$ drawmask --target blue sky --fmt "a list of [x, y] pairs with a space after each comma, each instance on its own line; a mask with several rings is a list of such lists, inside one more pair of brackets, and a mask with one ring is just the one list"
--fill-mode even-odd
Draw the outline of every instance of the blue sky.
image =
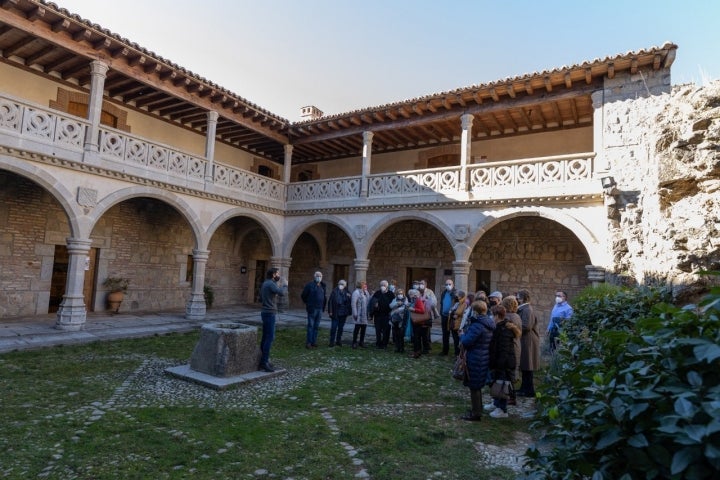
[[54, 0], [59, 6], [108, 29], [290, 121], [298, 120], [301, 106], [314, 105], [330, 115], [578, 63], [673, 42], [679, 46], [672, 72], [673, 84], [691, 83], [702, 84], [720, 77], [720, 0], [533, 1], [511, 0], [503, 2], [479, 0], [133, 0]]

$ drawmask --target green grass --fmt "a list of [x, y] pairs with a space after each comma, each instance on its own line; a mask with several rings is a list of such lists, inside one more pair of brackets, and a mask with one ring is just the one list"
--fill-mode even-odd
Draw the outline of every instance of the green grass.
[[0, 478], [100, 479], [233, 479], [237, 478], [320, 479], [352, 479], [364, 469], [372, 479], [510, 479], [517, 475], [508, 468], [486, 464], [478, 442], [507, 448], [516, 442], [516, 433], [528, 433], [528, 421], [515, 417], [470, 424], [457, 419], [469, 406], [469, 392], [450, 376], [450, 359], [433, 355], [416, 360], [386, 350], [325, 347], [310, 351], [304, 348], [304, 328], [279, 329], [271, 357], [276, 365], [287, 369], [285, 375], [224, 391], [216, 391], [163, 374], [166, 367], [186, 364], [198, 338], [197, 332], [0, 355], [0, 408], [4, 417], [0, 425]]

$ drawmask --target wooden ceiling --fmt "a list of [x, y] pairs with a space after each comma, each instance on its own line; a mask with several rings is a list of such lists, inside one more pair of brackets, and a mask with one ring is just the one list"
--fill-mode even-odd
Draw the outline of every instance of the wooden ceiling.
[[468, 87], [308, 121], [293, 123], [109, 31], [49, 2], [32, 0], [0, 0], [0, 61], [13, 65], [87, 91], [90, 87], [90, 61], [99, 60], [109, 65], [105, 86], [106, 99], [123, 108], [131, 108], [205, 135], [207, 111], [218, 111], [217, 140], [279, 163], [284, 162], [284, 144], [293, 144], [293, 164], [323, 161], [359, 156], [362, 151], [362, 132], [373, 131], [373, 153], [384, 153], [422, 147], [459, 143], [462, 114], [473, 114], [472, 138], [478, 140], [592, 125], [593, 113], [591, 93], [601, 88], [604, 77], [612, 77], [620, 71], [669, 68], [674, 60], [677, 45], [671, 44], [584, 63]]

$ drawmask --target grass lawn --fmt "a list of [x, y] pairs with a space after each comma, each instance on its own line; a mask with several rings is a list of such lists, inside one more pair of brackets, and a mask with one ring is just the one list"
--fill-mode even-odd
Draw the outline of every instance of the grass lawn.
[[507, 419], [484, 418], [482, 422], [465, 422], [458, 419], [469, 407], [469, 391], [450, 376], [451, 359], [430, 355], [417, 360], [387, 350], [322, 347], [315, 350], [305, 350], [305, 328], [278, 329], [270, 360], [288, 370], [284, 375], [224, 391], [217, 391], [167, 376], [163, 369], [187, 363], [199, 336], [198, 332], [4, 354], [0, 355], [0, 477], [14, 479], [239, 479], [243, 478], [306, 479], [511, 479], [518, 473], [487, 455], [495, 451], [522, 452], [529, 441], [528, 420], [512, 415]]

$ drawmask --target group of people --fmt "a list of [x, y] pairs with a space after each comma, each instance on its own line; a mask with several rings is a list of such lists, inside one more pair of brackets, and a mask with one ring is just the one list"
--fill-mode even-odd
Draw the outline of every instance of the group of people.
[[[301, 294], [307, 312], [306, 349], [317, 348], [319, 326], [325, 309], [332, 320], [328, 347], [340, 347], [347, 317], [353, 316], [352, 348], [365, 348], [366, 327], [372, 320], [375, 328], [376, 348], [385, 350], [392, 341], [396, 353], [404, 353], [406, 338], [410, 338], [412, 343], [411, 357], [416, 358], [431, 352], [430, 330], [434, 321], [439, 320], [442, 334], [442, 347], [440, 355], [449, 356], [451, 337], [456, 358], [465, 349], [467, 373], [464, 383], [470, 390], [471, 410], [461, 418], [471, 421], [479, 421], [484, 411], [494, 418], [506, 418], [508, 404], [514, 403], [516, 396], [535, 397], [534, 372], [539, 368], [540, 342], [538, 319], [531, 304], [530, 291], [521, 288], [514, 296], [495, 291], [488, 295], [481, 290], [472, 295], [456, 289], [451, 279], [446, 280], [439, 300], [424, 280], [414, 281], [407, 293], [393, 283], [382, 279], [378, 290], [371, 294], [365, 281], [358, 281], [353, 292], [348, 291], [346, 280], [340, 280], [328, 296], [322, 273], [317, 270], [312, 281], [305, 285]], [[278, 297], [287, 296], [287, 281], [281, 278], [277, 268], [270, 268], [261, 289], [263, 331], [262, 329], [260, 369], [271, 373], [275, 369], [269, 361], [269, 351], [273, 341]], [[551, 350], [555, 350], [561, 324], [573, 314], [564, 291], [558, 291], [547, 332]], [[519, 390], [510, 389], [510, 394], [497, 396], [483, 406], [482, 389], [498, 380], [515, 384], [518, 370], [520, 374]]]

